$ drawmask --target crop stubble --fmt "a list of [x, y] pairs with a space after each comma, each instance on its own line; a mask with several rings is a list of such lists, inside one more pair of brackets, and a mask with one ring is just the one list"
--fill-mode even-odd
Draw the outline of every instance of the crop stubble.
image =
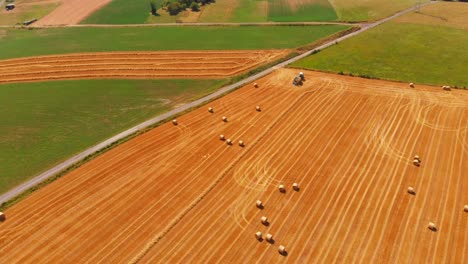
[[71, 79], [125, 78], [136, 79], [161, 78], [224, 78], [234, 76], [266, 63], [271, 62], [287, 55], [288, 50], [248, 50], [244, 51], [176, 51], [154, 52], [117, 52], [87, 53], [64, 55], [54, 55], [13, 59], [0, 61], [0, 70], [2, 74], [0, 78], [0, 83], [40, 81]]
[[[468, 185], [468, 179], [462, 174], [468, 170], [468, 124], [468, 94], [464, 91], [445, 92], [438, 88], [417, 86], [413, 89], [404, 84], [311, 72], [306, 72], [307, 82], [299, 88], [290, 85], [295, 70], [282, 69], [258, 81], [259, 89], [249, 85], [209, 104], [216, 112], [211, 114], [203, 107], [178, 118], [178, 126], [167, 123], [108, 152], [37, 192], [6, 211], [8, 220], [0, 225], [0, 251], [4, 259], [28, 263], [34, 260], [53, 261], [125, 262], [140, 256], [143, 263], [234, 261], [258, 261], [268, 263], [281, 260], [310, 262], [353, 261], [373, 262], [380, 260], [400, 262], [468, 261], [468, 219], [462, 208], [468, 197], [463, 188]], [[253, 237], [256, 231], [274, 234], [275, 243], [259, 242]], [[235, 142], [240, 139], [247, 143], [245, 147], [228, 146], [217, 138], [221, 133]], [[422, 166], [418, 168], [410, 164], [415, 153], [422, 157]], [[285, 245], [289, 255], [283, 257], [276, 251], [280, 244]], [[429, 221], [435, 222], [440, 230], [433, 232], [426, 227]], [[272, 222], [267, 228], [259, 222], [263, 214]], [[264, 201], [265, 207], [262, 211], [254, 206], [257, 199]], [[416, 197], [405, 193], [408, 186], [415, 186]], [[276, 189], [280, 183], [288, 187], [284, 195]], [[298, 182], [301, 187], [299, 192], [292, 191], [292, 182]], [[221, 122], [221, 115], [230, 118], [228, 123]], [[254, 111], [257, 104], [263, 108], [261, 112]]]
[[77, 24], [96, 11], [107, 4], [113, 0], [63, 0], [62, 4], [35, 23], [34, 26], [43, 26], [66, 25], [72, 25]]

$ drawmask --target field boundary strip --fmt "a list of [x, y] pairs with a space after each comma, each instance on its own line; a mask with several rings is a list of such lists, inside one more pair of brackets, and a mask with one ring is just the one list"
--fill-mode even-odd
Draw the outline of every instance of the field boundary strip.
[[328, 41], [320, 46], [310, 50], [304, 53], [273, 66], [261, 72], [246, 78], [238, 82], [221, 88], [217, 91], [209, 95], [177, 108], [151, 119], [118, 134], [76, 155], [20, 185], [1, 195], [0, 196], [0, 205], [5, 203], [11, 200], [41, 183], [69, 168], [75, 164], [115, 143], [144, 129], [191, 109], [202, 105], [205, 103], [220, 97], [227, 93], [267, 75], [280, 68], [304, 58], [316, 52], [336, 44], [348, 38], [352, 37], [397, 17], [415, 10], [420, 7], [431, 4], [431, 2], [419, 6], [415, 6], [394, 14], [394, 15], [364, 26], [359, 30], [333, 40]]

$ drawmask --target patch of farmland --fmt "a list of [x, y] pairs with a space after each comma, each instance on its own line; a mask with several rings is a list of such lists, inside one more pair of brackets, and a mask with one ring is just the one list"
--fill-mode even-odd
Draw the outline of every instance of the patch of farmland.
[[34, 25], [39, 26], [52, 25], [70, 25], [77, 24], [83, 20], [94, 12], [107, 4], [113, 0], [63, 0], [63, 3], [51, 12], [34, 24]]
[[328, 0], [296, 0], [292, 1], [288, 0], [269, 0], [268, 15], [268, 20], [273, 21], [279, 22], [302, 21], [333, 21], [337, 19], [336, 13], [333, 8], [330, 4]]
[[291, 49], [309, 44], [350, 27], [338, 25], [327, 25], [325, 26], [299, 26], [227, 27], [199, 27], [195, 26], [179, 27], [139, 27], [135, 28], [123, 27], [99, 28], [53, 28], [28, 30], [8, 29], [1, 40], [0, 59], [5, 59], [34, 56], [73, 53], [124, 51], [156, 51], [179, 50], [248, 50], [271, 49]]
[[[18, 23], [22, 23], [29, 20], [35, 19], [39, 19], [43, 17], [60, 5], [63, 0], [17, 0], [13, 2], [16, 7], [12, 10], [6, 11], [3, 4], [0, 9], [0, 25], [14, 25]], [[6, 1], [5, 4], [9, 4]]]
[[404, 16], [399, 17], [393, 21], [399, 23], [416, 24], [438, 26], [442, 26], [454, 28], [461, 29], [468, 31], [468, 4], [459, 2], [439, 2], [441, 3], [434, 4], [427, 6], [423, 7], [419, 12], [413, 12]]
[[[459, 90], [449, 91], [421, 85], [411, 88], [406, 84], [357, 78], [305, 71], [305, 83], [297, 88], [290, 83], [298, 70], [282, 69], [257, 81], [258, 89], [251, 84], [207, 105], [177, 118], [177, 125], [168, 122], [107, 152], [42, 189], [5, 211], [7, 220], [0, 224], [0, 250], [4, 260], [62, 262], [120, 262], [163, 263], [256, 262], [269, 263], [282, 261], [315, 263], [345, 260], [352, 262], [467, 262], [468, 227], [463, 209], [468, 197], [464, 188], [467, 184], [468, 132], [465, 121], [468, 117], [468, 92]], [[259, 231], [273, 236], [269, 241], [256, 239], [255, 234]], [[414, 155], [420, 155], [421, 166], [413, 166]], [[269, 219], [268, 226], [259, 222], [263, 215]], [[287, 254], [279, 254], [279, 245], [284, 245]], [[283, 194], [277, 190], [281, 183], [287, 188]], [[256, 207], [257, 199], [264, 203], [263, 210]], [[433, 222], [438, 231], [428, 229], [429, 222]], [[409, 186], [414, 188], [415, 196], [406, 192]], [[294, 182], [299, 183], [299, 191], [291, 189]], [[225, 135], [225, 141], [219, 139], [221, 134]], [[234, 144], [225, 144], [229, 138]]]
[[285, 57], [289, 52], [288, 50], [257, 50], [255, 51], [196, 51], [140, 52], [90, 53], [34, 57], [6, 60], [0, 61], [0, 70], [2, 74], [0, 78], [0, 83], [59, 80], [66, 79], [102, 79], [107, 78], [120, 79], [124, 78], [135, 79], [176, 78], [225, 78], [238, 75], [259, 66]]
[[462, 87], [468, 87], [468, 80], [466, 72], [468, 57], [465, 46], [468, 41], [468, 30], [466, 26], [466, 14], [468, 14], [468, 5], [453, 3], [438, 3], [421, 8], [419, 13], [409, 13], [391, 22], [381, 25], [354, 37], [294, 63], [293, 67], [312, 69], [373, 77], [384, 79], [439, 85], [448, 85]]
[[382, 18], [387, 17], [397, 12], [418, 4], [429, 2], [429, 0], [394, 0], [390, 1], [386, 0], [355, 0], [351, 1], [347, 0], [329, 0], [331, 4], [335, 10], [340, 21], [362, 21], [377, 20]]
[[178, 79], [164, 80], [83, 80], [4, 84], [0, 85], [0, 137], [0, 176], [0, 193], [3, 193], [74, 155], [122, 131], [172, 109], [177, 106], [197, 99], [214, 91], [226, 83], [226, 80], [182, 80]]

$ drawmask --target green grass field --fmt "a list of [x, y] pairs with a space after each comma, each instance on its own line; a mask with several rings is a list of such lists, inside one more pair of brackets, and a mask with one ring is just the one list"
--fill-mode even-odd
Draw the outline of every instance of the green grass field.
[[145, 23], [150, 15], [150, 4], [149, 0], [136, 0], [132, 1], [124, 0], [114, 0], [102, 8], [93, 13], [90, 17], [81, 22], [81, 24], [141, 24]]
[[214, 3], [203, 7], [201, 14], [197, 22], [230, 22], [234, 23], [249, 22], [268, 22], [268, 0], [218, 0]]
[[[428, 2], [429, 0], [358, 0], [352, 1], [344, 0], [225, 0], [217, 0], [216, 2], [202, 7], [199, 17], [191, 18], [186, 22], [264, 22], [268, 21], [285, 22], [308, 21], [361, 21], [378, 20], [420, 3]], [[160, 16], [150, 16], [149, 1], [145, 0], [128, 1], [124, 0], [113, 0], [111, 3], [96, 12], [81, 23], [86, 24], [129, 24], [152, 23], [172, 23], [186, 20], [187, 13], [182, 13], [176, 16], [169, 16], [166, 11], [159, 10]]]
[[36, 83], [6, 84], [0, 85], [0, 132], [0, 183], [0, 193], [4, 192], [25, 180], [47, 169], [71, 156], [120, 132], [150, 118], [167, 111], [178, 104], [194, 100], [212, 92], [223, 85], [227, 81], [219, 80], [81, 80], [79, 81], [63, 81]]
[[[201, 15], [196, 20], [190, 22], [257, 22], [276, 21], [280, 22], [301, 21], [331, 21], [336, 20], [337, 16], [333, 8], [327, 0], [308, 0], [314, 3], [304, 3], [296, 10], [292, 10], [288, 4], [287, 0], [219, 0], [214, 3], [202, 7]], [[131, 24], [154, 23], [173, 23], [179, 20], [184, 21], [185, 18], [183, 13], [176, 16], [170, 16], [163, 10], [158, 10], [159, 16], [153, 16], [149, 14], [149, 1], [145, 0], [130, 1], [120, 0], [113, 0], [112, 2], [99, 10], [80, 23], [83, 24]]]
[[356, 0], [352, 1], [346, 0], [330, 0], [338, 16], [338, 20], [343, 21], [362, 21], [377, 20], [391, 15], [405, 9], [420, 3], [430, 2], [428, 0], [370, 0]]
[[[283, 22], [310, 21], [362, 21], [377, 20], [391, 15], [395, 13], [420, 3], [430, 2], [427, 0], [394, 0], [390, 1], [386, 0], [357, 0], [353, 1], [345, 0], [296, 0], [297, 3], [287, 0], [219, 0], [214, 3], [203, 7], [199, 17], [189, 22], [264, 22], [268, 21]], [[112, 2], [96, 12], [81, 23], [84, 24], [130, 24], [153, 23], [173, 23], [179, 20], [184, 21], [184, 14], [180, 14], [176, 16], [169, 16], [166, 11], [159, 10], [160, 16], [150, 16], [149, 1], [145, 0], [128, 1], [124, 0], [113, 0]]]
[[3, 35], [0, 35], [1, 46], [0, 53], [0, 59], [12, 58], [39, 55], [57, 54], [83, 52], [122, 51], [179, 50], [216, 50], [229, 49], [233, 50], [258, 49], [289, 49], [305, 45], [332, 34], [350, 28], [345, 26], [328, 25], [326, 26], [298, 26], [230, 27], [157, 27], [121, 28], [57, 28], [26, 30], [11, 29], [5, 30]]
[[336, 72], [352, 73], [354, 75], [364, 75], [384, 79], [439, 85], [464, 86], [468, 87], [467, 69], [468, 55], [466, 51], [466, 43], [468, 43], [468, 31], [460, 29], [442, 26], [395, 23], [388, 23], [375, 28], [297, 62], [290, 66]]
[[299, 6], [294, 10], [288, 2], [287, 0], [269, 0], [268, 16], [268, 20], [272, 21], [281, 22], [304, 21], [333, 21], [337, 19], [337, 16], [333, 8], [330, 4], [328, 0], [318, 0], [310, 1]]

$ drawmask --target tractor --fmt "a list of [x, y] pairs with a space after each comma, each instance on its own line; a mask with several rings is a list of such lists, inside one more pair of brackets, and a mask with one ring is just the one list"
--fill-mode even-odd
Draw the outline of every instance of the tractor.
[[305, 81], [305, 77], [303, 72], [300, 72], [298, 76], [296, 76], [293, 80], [293, 85], [298, 86], [302, 86], [303, 82]]

